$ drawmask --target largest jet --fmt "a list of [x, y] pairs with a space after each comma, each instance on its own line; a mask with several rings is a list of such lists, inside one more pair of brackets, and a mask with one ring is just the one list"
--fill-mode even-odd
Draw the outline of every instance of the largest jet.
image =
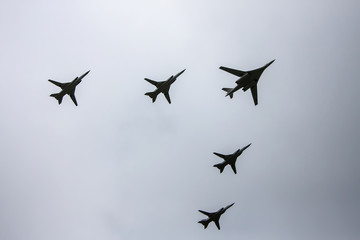
[[215, 167], [219, 169], [220, 171], [220, 173], [222, 173], [226, 165], [230, 165], [236, 175], [237, 172], [235, 163], [236, 163], [237, 158], [243, 153], [243, 151], [246, 149], [251, 145], [251, 143], [249, 144], [241, 149], [239, 149], [232, 154], [226, 155], [214, 152], [214, 154], [221, 158], [225, 159], [224, 160], [222, 163], [216, 164], [212, 167]]
[[204, 219], [198, 222], [204, 225], [204, 229], [206, 229], [209, 223], [212, 221], [214, 222], [218, 229], [219, 231], [220, 229], [220, 227], [219, 220], [222, 214], [229, 208], [235, 204], [233, 203], [224, 208], [219, 209], [217, 212], [213, 212], [211, 213], [200, 210], [198, 211], [204, 214], [209, 217], [206, 219]]
[[57, 82], [53, 80], [49, 79], [48, 81], [49, 81], [62, 89], [59, 93], [51, 94], [50, 96], [55, 98], [57, 99], [59, 104], [61, 104], [63, 97], [67, 94], [68, 94], [76, 106], [78, 105], [75, 96], [75, 91], [76, 87], [82, 80], [90, 71], [91, 70], [88, 71], [79, 77], [77, 77], [71, 82], [63, 83]]
[[157, 97], [159, 93], [163, 93], [169, 104], [171, 104], [171, 100], [169, 95], [169, 91], [171, 84], [175, 82], [177, 78], [178, 77], [187, 69], [185, 69], [183, 70], [174, 76], [172, 75], [168, 80], [159, 82], [146, 78], [144, 79], [147, 81], [157, 87], [156, 91], [144, 93], [148, 96], [151, 98], [152, 98], [152, 102], [155, 102]]
[[262, 67], [253, 70], [247, 71], [243, 71], [229, 68], [221, 66], [220, 69], [230, 73], [239, 77], [240, 77], [236, 82], [237, 85], [233, 88], [223, 88], [222, 90], [226, 91], [227, 92], [226, 96], [230, 96], [231, 99], [233, 97], [233, 93], [240, 89], [244, 91], [247, 91], [250, 87], [255, 106], [256, 105], [258, 104], [257, 88], [257, 84], [260, 77], [265, 69], [272, 64], [275, 60], [275, 59], [273, 60]]

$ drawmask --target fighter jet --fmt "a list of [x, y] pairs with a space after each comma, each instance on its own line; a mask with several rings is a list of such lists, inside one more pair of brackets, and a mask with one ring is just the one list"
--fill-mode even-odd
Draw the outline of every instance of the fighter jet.
[[57, 99], [59, 104], [61, 104], [62, 100], [63, 97], [67, 94], [68, 94], [76, 106], [78, 105], [75, 96], [75, 88], [90, 71], [91, 70], [88, 71], [79, 77], [77, 77], [71, 82], [64, 83], [60, 83], [50, 79], [47, 81], [49, 81], [62, 89], [59, 93], [51, 94], [50, 96], [55, 98]]
[[221, 66], [220, 69], [230, 73], [239, 77], [240, 77], [236, 82], [237, 85], [233, 88], [223, 88], [221, 89], [227, 92], [226, 96], [230, 96], [231, 99], [233, 97], [233, 93], [242, 88], [244, 92], [248, 90], [250, 87], [255, 106], [256, 105], [258, 104], [257, 89], [257, 84], [260, 77], [265, 69], [272, 64], [275, 60], [275, 59], [270, 62], [262, 67], [253, 70], [247, 71], [243, 71], [229, 68]]
[[156, 81], [146, 78], [144, 79], [158, 88], [154, 91], [145, 93], [145, 95], [150, 96], [148, 97], [152, 98], [152, 102], [155, 102], [156, 98], [159, 93], [163, 93], [169, 103], [170, 104], [171, 104], [171, 100], [169, 95], [169, 91], [171, 84], [175, 82], [178, 76], [179, 76], [187, 69], [185, 69], [183, 70], [174, 76], [172, 75], [168, 80], [160, 82], [156, 82]]
[[233, 170], [235, 174], [237, 173], [236, 169], [236, 165], [235, 165], [237, 158], [241, 155], [244, 150], [248, 148], [251, 144], [251, 143], [241, 149], [239, 149], [232, 154], [226, 155], [214, 152], [214, 154], [221, 158], [225, 159], [224, 160], [222, 163], [216, 164], [212, 167], [217, 167], [220, 171], [220, 173], [222, 173], [225, 167], [225, 166], [229, 164]]
[[198, 222], [199, 223], [200, 223], [204, 225], [204, 229], [206, 229], [209, 223], [212, 221], [215, 223], [218, 229], [219, 230], [220, 230], [220, 226], [219, 221], [221, 215], [229, 208], [235, 204], [233, 202], [232, 204], [227, 206], [227, 207], [219, 209], [217, 212], [214, 212], [210, 213], [200, 210], [198, 211], [208, 216], [209, 217]]

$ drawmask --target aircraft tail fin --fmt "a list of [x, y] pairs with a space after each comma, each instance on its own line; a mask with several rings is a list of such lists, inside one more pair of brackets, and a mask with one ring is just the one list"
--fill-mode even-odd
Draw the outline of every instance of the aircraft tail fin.
[[199, 223], [203, 224], [205, 230], [210, 222], [210, 220], [209, 219], [205, 219], [198, 222]]
[[158, 94], [155, 92], [148, 92], [144, 94], [148, 96], [151, 98], [152, 98], [152, 102], [155, 102]]
[[233, 93], [231, 92], [232, 88], [223, 88], [221, 89], [225, 91], [229, 94], [226, 95], [227, 97], [229, 95], [231, 99], [232, 97], [233, 99]]
[[57, 99], [59, 104], [61, 104], [63, 96], [64, 95], [59, 94], [61, 93], [55, 93], [57, 94], [52, 94], [49, 96], [56, 98]]
[[216, 164], [212, 166], [215, 167], [219, 169], [220, 171], [220, 173], [222, 173], [224, 169], [224, 167], [227, 165], [223, 163], [218, 163], [220, 164]]

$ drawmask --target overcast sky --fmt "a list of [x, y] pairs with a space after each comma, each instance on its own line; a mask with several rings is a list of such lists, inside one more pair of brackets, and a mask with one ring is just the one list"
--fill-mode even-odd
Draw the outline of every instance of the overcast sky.
[[[97, 240], [184, 239], [197, 240], [236, 239], [269, 240], [308, 239], [313, 240], [358, 239], [360, 235], [360, 161], [359, 60], [360, 54], [359, 1], [344, 0], [340, 1], [310, 0], [294, 1], [236, 0], [148, 0], [121, 1], [111, 0], [31, 0], [3, 0], [0, 4], [0, 90], [0, 146], [0, 239], [15, 240]], [[237, 91], [232, 100], [220, 88], [235, 86], [236, 77], [220, 70], [219, 65], [248, 71], [262, 66], [273, 59], [277, 59], [263, 74], [258, 85], [259, 105], [255, 107], [250, 92]], [[48, 96], [60, 89], [46, 80], [68, 82], [91, 69], [76, 90], [77, 108], [66, 95], [61, 105]], [[161, 81], [187, 68], [170, 89], [171, 106], [161, 94], [154, 104], [144, 93], [156, 89], [143, 78]], [[221, 175], [213, 165], [222, 161], [213, 152], [229, 154], [249, 143], [253, 143], [238, 159], [236, 176], [228, 166]], [[219, 232], [212, 222], [206, 230], [196, 222], [206, 217], [196, 210], [215, 211], [233, 202], [236, 204], [220, 218], [222, 228]]]

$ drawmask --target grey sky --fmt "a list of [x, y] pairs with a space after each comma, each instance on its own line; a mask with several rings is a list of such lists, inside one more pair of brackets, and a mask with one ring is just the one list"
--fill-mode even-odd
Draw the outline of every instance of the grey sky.
[[[0, 238], [14, 240], [113, 239], [277, 239], [358, 239], [360, 232], [359, 146], [360, 138], [359, 92], [360, 84], [358, 80], [360, 31], [358, 26], [360, 5], [357, 1], [229, 1], [182, 0], [178, 1], [82, 1], [1, 1], [0, 6], [0, 65], [1, 111], [0, 134]], [[264, 73], [258, 84], [259, 105], [255, 107], [250, 92], [238, 91], [230, 101], [221, 88], [234, 86], [236, 77], [218, 69], [220, 65], [245, 70], [260, 67], [273, 59], [277, 59]], [[49, 95], [60, 90], [48, 82], [49, 78], [62, 82], [69, 81], [91, 69], [76, 90], [77, 108], [67, 95], [60, 106]], [[161, 94], [154, 105], [144, 93], [154, 89], [143, 77], [162, 81], [185, 68], [187, 69], [170, 88], [171, 106]], [[237, 176], [227, 167], [221, 175], [212, 165], [220, 161], [212, 152], [230, 153], [252, 142], [252, 144], [237, 161]], [[197, 222], [204, 216], [196, 210], [214, 211], [233, 202], [234, 206], [221, 217], [221, 232], [212, 224], [205, 230]]]

